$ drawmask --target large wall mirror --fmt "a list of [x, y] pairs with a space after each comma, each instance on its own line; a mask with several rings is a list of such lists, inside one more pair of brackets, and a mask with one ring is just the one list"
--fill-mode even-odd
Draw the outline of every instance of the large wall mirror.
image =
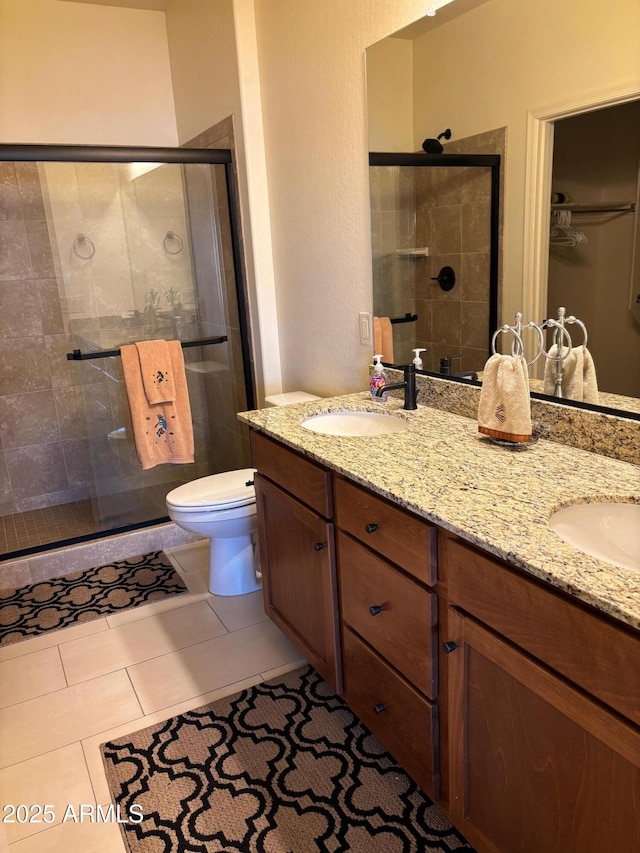
[[[598, 377], [599, 408], [640, 419], [640, 230], [638, 219], [640, 176], [640, 79], [631, 47], [635, 40], [599, 45], [594, 56], [588, 30], [604, 26], [594, 3], [581, 10], [582, 28], [571, 27], [568, 9], [560, 12], [548, 2], [520, 5], [506, 0], [455, 0], [440, 11], [368, 47], [366, 55], [370, 152], [421, 152], [423, 139], [440, 137], [444, 154], [501, 155], [500, 235], [497, 264], [498, 293], [496, 325], [513, 324], [516, 312], [537, 323], [556, 316], [560, 306], [584, 322]], [[494, 323], [485, 304], [464, 305], [465, 295], [474, 292], [473, 254], [464, 257], [463, 290], [438, 295], [435, 280], [444, 259], [439, 251], [432, 258], [413, 259], [413, 266], [430, 264], [426, 276], [437, 300], [431, 317], [475, 313], [478, 327]], [[390, 304], [389, 282], [380, 272], [380, 175], [372, 176], [372, 244], [374, 248], [373, 314]], [[438, 373], [443, 325], [438, 322], [431, 346], [411, 337], [413, 323], [395, 327], [403, 361], [413, 346], [428, 347], [423, 356], [426, 372]], [[457, 370], [477, 369], [478, 342], [468, 339], [462, 322], [458, 349], [445, 354], [460, 357]], [[626, 2], [608, 13], [612, 29], [638, 31], [638, 16]], [[548, 40], [555, 30], [562, 33], [562, 58], [555, 80]], [[531, 371], [532, 393], [545, 399], [543, 357]], [[568, 326], [575, 347], [584, 342], [580, 326]], [[539, 40], [539, 50], [522, 50]], [[404, 229], [411, 226], [395, 213], [397, 220]], [[562, 400], [564, 405], [593, 405]], [[398, 179], [400, 195], [407, 184]], [[450, 139], [442, 134], [450, 127]]]

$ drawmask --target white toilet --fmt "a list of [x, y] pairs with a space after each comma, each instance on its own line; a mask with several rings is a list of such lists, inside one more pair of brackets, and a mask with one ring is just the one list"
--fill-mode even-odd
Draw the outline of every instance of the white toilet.
[[[167, 494], [166, 503], [169, 517], [180, 527], [188, 531], [210, 539], [209, 574], [209, 591], [220, 596], [233, 596], [247, 594], [261, 588], [257, 573], [259, 569], [255, 491], [253, 481], [255, 469], [247, 468], [203, 477], [182, 485]], [[264, 399], [268, 407], [320, 399], [317, 396], [297, 391], [273, 395]]]

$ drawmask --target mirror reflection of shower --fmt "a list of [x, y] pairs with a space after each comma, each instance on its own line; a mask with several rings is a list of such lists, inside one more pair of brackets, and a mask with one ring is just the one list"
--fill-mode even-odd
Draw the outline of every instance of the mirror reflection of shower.
[[[414, 349], [425, 349], [421, 354], [424, 370], [435, 373], [462, 374], [468, 379], [483, 368], [489, 353], [490, 333], [497, 320], [498, 286], [499, 179], [500, 155], [370, 153], [369, 160], [372, 236], [374, 328], [391, 328], [385, 335], [388, 352], [383, 354], [383, 363], [405, 364], [414, 360]], [[486, 140], [481, 141], [482, 149], [487, 150]]]

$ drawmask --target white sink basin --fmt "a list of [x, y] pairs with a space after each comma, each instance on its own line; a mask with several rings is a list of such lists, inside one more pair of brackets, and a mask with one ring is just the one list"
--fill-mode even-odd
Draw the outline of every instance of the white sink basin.
[[327, 435], [340, 436], [372, 436], [399, 432], [406, 429], [406, 424], [403, 420], [391, 415], [373, 412], [343, 411], [317, 414], [303, 420], [301, 426], [310, 431]]
[[564, 540], [586, 553], [615, 565], [640, 572], [640, 504], [608, 502], [599, 502], [573, 505], [564, 508], [551, 515], [549, 522], [552, 530]]

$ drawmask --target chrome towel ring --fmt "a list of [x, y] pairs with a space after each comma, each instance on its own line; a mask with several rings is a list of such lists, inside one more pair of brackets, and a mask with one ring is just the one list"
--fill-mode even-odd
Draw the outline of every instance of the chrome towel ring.
[[78, 233], [73, 244], [73, 251], [76, 256], [82, 259], [87, 260], [91, 259], [95, 254], [96, 249], [95, 245], [91, 239], [82, 233]]
[[166, 253], [172, 255], [176, 255], [182, 252], [184, 245], [181, 237], [173, 231], [169, 230], [163, 240], [163, 248]]
[[524, 357], [524, 347], [522, 339], [522, 328], [536, 329], [538, 341], [538, 349], [534, 357], [529, 361], [525, 360], [527, 366], [531, 366], [540, 356], [543, 351], [544, 345], [544, 338], [542, 330], [537, 324], [532, 321], [523, 326], [522, 321], [522, 315], [519, 311], [515, 316], [516, 323], [512, 326], [505, 324], [496, 331], [492, 338], [492, 353], [497, 354], [496, 345], [497, 337], [500, 332], [506, 333], [509, 332], [515, 337], [511, 347], [511, 355]]

